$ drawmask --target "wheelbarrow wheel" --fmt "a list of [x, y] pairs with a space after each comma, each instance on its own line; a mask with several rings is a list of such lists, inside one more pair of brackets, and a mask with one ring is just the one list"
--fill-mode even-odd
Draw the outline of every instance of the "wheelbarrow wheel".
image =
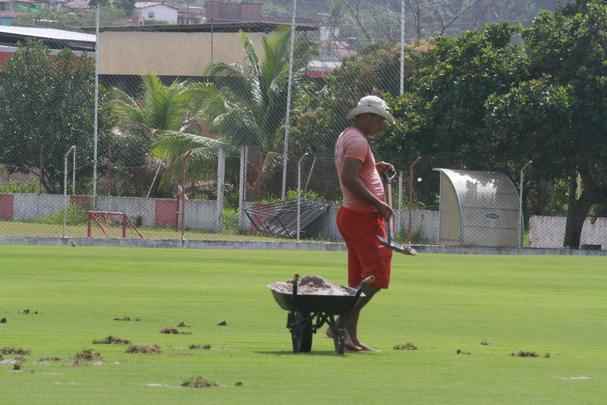
[[290, 315], [291, 325], [290, 329], [291, 333], [293, 353], [299, 353], [310, 352], [312, 347], [313, 330], [312, 325], [312, 320], [309, 314], [305, 314], [298, 312]]
[[333, 339], [336, 353], [340, 355], [343, 355], [345, 351], [345, 331], [343, 328], [339, 328], [334, 331]]

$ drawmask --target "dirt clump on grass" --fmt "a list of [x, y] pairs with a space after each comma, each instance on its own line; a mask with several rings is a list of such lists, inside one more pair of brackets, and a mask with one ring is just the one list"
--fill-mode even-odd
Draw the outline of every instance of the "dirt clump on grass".
[[456, 352], [457, 355], [471, 355], [471, 352], [460, 350], [462, 349], [457, 349]]
[[197, 377], [193, 377], [185, 381], [181, 384], [182, 387], [195, 388], [199, 389], [206, 388], [218, 387], [218, 384], [198, 375]]
[[545, 353], [544, 356], [539, 356], [541, 355], [536, 352], [530, 351], [520, 351], [511, 353], [512, 358], [513, 357], [530, 358], [537, 358], [541, 357], [546, 358], [551, 358], [551, 354], [549, 353]]
[[536, 352], [528, 351], [520, 351], [518, 352], [511, 353], [511, 356], [515, 357], [530, 358], [536, 358], [540, 356]]
[[28, 315], [32, 314], [33, 315], [38, 315], [39, 312], [36, 310], [32, 310], [28, 308], [24, 309], [25, 310], [20, 311], [21, 314]]
[[19, 366], [26, 362], [27, 358], [21, 355], [17, 355], [10, 358], [4, 358], [1, 354], [0, 356], [0, 365], [6, 365], [13, 366], [12, 368], [15, 370], [14, 365], [19, 364]]
[[223, 320], [219, 322], [218, 321], [217, 326], [226, 326], [228, 325], [227, 321]]
[[113, 336], [110, 335], [105, 338], [91, 341], [94, 344], [113, 344], [126, 345], [131, 343], [130, 340], [117, 337]]
[[3, 347], [1, 348], [0, 349], [0, 354], [5, 355], [18, 355], [23, 356], [28, 355], [32, 352], [30, 350], [21, 348], [13, 347]]
[[190, 351], [191, 350], [209, 350], [213, 347], [209, 344], [193, 344], [189, 346]]
[[161, 328], [160, 332], [161, 334], [165, 334], [180, 335], [178, 334], [185, 335], [189, 335], [192, 333], [190, 332], [179, 331], [178, 329], [174, 328], [166, 327], [168, 328]]
[[148, 354], [161, 353], [160, 346], [159, 346], [155, 344], [153, 345], [131, 345], [127, 348], [126, 353], [135, 353]]
[[121, 321], [128, 322], [133, 321], [137, 322], [141, 321], [141, 318], [135, 317], [136, 318], [132, 318], [128, 316], [125, 316], [121, 317], [116, 317], [112, 319], [115, 321]]
[[60, 362], [62, 359], [60, 357], [54, 356], [51, 356], [47, 357], [43, 357], [38, 360], [38, 362]]
[[7, 318], [4, 317], [0, 319], [0, 324], [6, 324], [7, 322]]
[[398, 344], [393, 347], [394, 350], [399, 351], [414, 351], [418, 350], [418, 347], [412, 343], [408, 342], [404, 344]]
[[96, 352], [91, 349], [86, 349], [77, 353], [74, 357], [73, 365], [78, 366], [84, 364], [93, 364], [97, 365], [101, 364], [103, 359], [100, 353]]

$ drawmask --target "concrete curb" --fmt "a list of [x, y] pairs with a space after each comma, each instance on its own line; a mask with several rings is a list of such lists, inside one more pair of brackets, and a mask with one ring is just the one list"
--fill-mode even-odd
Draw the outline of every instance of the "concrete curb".
[[45, 246], [89, 246], [112, 247], [133, 247], [156, 248], [178, 248], [201, 249], [232, 249], [267, 250], [271, 249], [292, 250], [327, 251], [341, 251], [346, 249], [344, 243], [306, 241], [302, 242], [288, 241], [280, 241], [276, 242], [270, 241], [232, 241], [210, 240], [185, 240], [182, 245], [181, 241], [177, 240], [157, 240], [123, 239], [55, 238], [29, 237], [0, 237], [0, 245], [22, 245]]
[[[290, 241], [232, 241], [210, 240], [186, 240], [183, 244], [178, 240], [151, 240], [127, 239], [49, 238], [33, 237], [0, 237], [0, 245], [60, 246], [85, 246], [118, 247], [171, 248], [206, 249], [270, 250], [272, 249], [289, 250], [320, 251], [345, 251], [345, 244], [337, 242], [329, 242], [307, 241], [300, 242]], [[536, 256], [607, 256], [607, 250], [544, 249], [536, 248], [526, 248], [522, 249], [508, 248], [474, 247], [456, 247], [421, 245], [415, 247], [419, 253], [436, 254], [485, 255]]]
[[522, 256], [607, 256], [607, 251], [603, 250], [583, 250], [560, 248], [524, 248], [520, 249], [516, 248], [473, 247], [458, 247], [436, 246], [415, 246], [416, 250], [420, 253], [449, 254], [472, 255], [499, 255]]

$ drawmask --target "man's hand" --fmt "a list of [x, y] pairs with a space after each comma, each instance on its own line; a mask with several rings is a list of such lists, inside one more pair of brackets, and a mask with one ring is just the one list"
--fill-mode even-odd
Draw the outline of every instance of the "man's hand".
[[380, 175], [384, 173], [396, 173], [395, 167], [390, 163], [383, 161], [381, 161], [376, 163], [376, 168], [378, 171]]
[[376, 207], [380, 215], [387, 221], [391, 220], [390, 219], [393, 215], [393, 209], [387, 204], [383, 202], [380, 202]]

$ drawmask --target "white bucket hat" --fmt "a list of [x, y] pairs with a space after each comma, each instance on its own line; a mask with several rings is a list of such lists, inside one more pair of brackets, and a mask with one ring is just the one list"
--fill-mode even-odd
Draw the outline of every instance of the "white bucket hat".
[[362, 114], [369, 113], [377, 115], [382, 117], [390, 123], [394, 123], [395, 120], [390, 111], [390, 109], [385, 101], [379, 97], [375, 96], [366, 96], [361, 98], [356, 107], [349, 112], [346, 119], [352, 120], [357, 116]]

